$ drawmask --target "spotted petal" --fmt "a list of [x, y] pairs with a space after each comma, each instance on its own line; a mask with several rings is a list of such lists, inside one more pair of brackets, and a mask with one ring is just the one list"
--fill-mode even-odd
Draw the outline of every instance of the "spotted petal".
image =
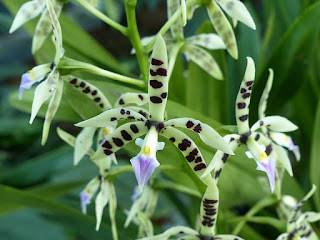
[[[50, 22], [49, 14], [47, 9], [45, 9], [45, 10], [42, 14], [37, 24], [33, 38], [32, 45], [32, 53], [35, 54], [42, 46], [44, 42], [50, 33], [51, 33], [52, 29], [51, 20]], [[53, 4], [56, 15], [59, 16], [62, 10], [62, 7], [64, 2], [59, 0], [53, 0], [52, 4]]]
[[45, 1], [43, 0], [32, 0], [34, 1], [29, 1], [23, 4], [20, 8], [15, 18], [9, 31], [11, 33], [13, 32], [26, 22], [38, 16], [45, 7]]
[[231, 17], [237, 20], [242, 22], [251, 28], [255, 30], [256, 28], [255, 24], [250, 14], [245, 6], [241, 1], [237, 0], [216, 0], [218, 3], [227, 14]]
[[206, 144], [212, 147], [227, 153], [229, 154], [233, 154], [232, 150], [228, 144], [213, 128], [206, 124], [201, 122], [201, 121], [190, 118], [179, 118], [175, 119], [169, 120], [165, 122], [165, 127], [168, 126], [172, 126], [186, 128], [190, 130], [192, 130], [198, 133], [202, 141]]
[[221, 71], [219, 66], [216, 61], [210, 53], [197, 46], [193, 45], [185, 45], [182, 50], [186, 57], [188, 61], [192, 60], [194, 62], [205, 71], [213, 77], [218, 80], [223, 80], [223, 75]]
[[286, 118], [279, 116], [268, 116], [264, 118], [259, 120], [251, 127], [251, 131], [253, 132], [260, 128], [264, 126], [268, 127], [269, 130], [277, 132], [288, 132], [296, 130], [298, 127]]
[[81, 127], [105, 127], [109, 125], [114, 121], [126, 119], [133, 119], [144, 122], [147, 120], [144, 116], [138, 113], [127, 108], [116, 108], [104, 112], [95, 117], [89, 119], [74, 125]]
[[31, 115], [29, 123], [32, 124], [32, 123], [38, 112], [43, 103], [50, 98], [52, 94], [56, 89], [56, 85], [58, 81], [59, 77], [59, 73], [55, 68], [49, 75], [47, 79], [38, 85], [35, 91], [32, 106]]
[[255, 66], [253, 61], [251, 57], [247, 57], [247, 66], [244, 78], [242, 82], [237, 96], [236, 103], [236, 118], [239, 134], [243, 134], [249, 132], [249, 108], [251, 95], [253, 84], [255, 77]]
[[278, 240], [287, 240], [289, 236], [289, 234], [288, 233], [284, 233], [280, 235], [275, 239]]
[[50, 128], [51, 123], [59, 107], [61, 101], [63, 90], [63, 81], [59, 80], [57, 82], [56, 89], [54, 92], [52, 97], [51, 97], [49, 105], [47, 110], [43, 127], [42, 138], [42, 145], [44, 145], [46, 143], [48, 136]]
[[270, 131], [269, 134], [271, 139], [277, 143], [278, 145], [283, 146], [287, 148], [293, 152], [297, 160], [299, 161], [301, 156], [300, 153], [299, 146], [295, 145], [291, 137], [285, 134], [277, 132], [274, 132]]
[[269, 69], [269, 76], [265, 87], [261, 97], [260, 99], [259, 106], [259, 110], [258, 108], [259, 114], [259, 119], [261, 119], [265, 117], [265, 113], [267, 106], [267, 101], [269, 96], [270, 90], [271, 90], [273, 81], [274, 73], [272, 69]]
[[[183, 33], [182, 22], [181, 18], [178, 18], [175, 22], [170, 28], [171, 36], [172, 34], [173, 39], [182, 39], [184, 38]], [[167, 15], [169, 20], [176, 11], [177, 11], [180, 6], [179, 2], [181, 1], [179, 0], [167, 0]]]
[[112, 108], [112, 107], [109, 101], [99, 88], [98, 88], [86, 81], [82, 79], [69, 75], [63, 77], [63, 79], [76, 89], [84, 94], [101, 108], [102, 111], [108, 110], [108, 109]]
[[192, 36], [186, 39], [186, 42], [189, 44], [196, 45], [207, 48], [207, 49], [214, 50], [221, 49], [225, 49], [226, 47], [223, 41], [219, 35], [212, 33], [202, 33], [204, 34], [200, 34]]
[[298, 225], [302, 224], [303, 221], [306, 221], [311, 223], [312, 222], [316, 222], [320, 220], [320, 213], [312, 212], [306, 212], [302, 214], [301, 215], [298, 219], [297, 218], [296, 225]]
[[[205, 162], [199, 149], [193, 141], [185, 134], [179, 130], [176, 129], [168, 126], [160, 132], [160, 135], [162, 135], [168, 139], [173, 142], [173, 144], [177, 146], [180, 151], [186, 159], [189, 165], [196, 175], [200, 178], [203, 174], [205, 170], [207, 167]], [[212, 183], [211, 182], [211, 176], [208, 175], [200, 179], [202, 181], [206, 184]]]
[[126, 105], [131, 104], [135, 104], [139, 106], [141, 106], [147, 103], [148, 103], [148, 94], [144, 93], [131, 93], [130, 92], [122, 94], [116, 102], [115, 107], [125, 106]]
[[168, 62], [166, 46], [164, 40], [160, 35], [157, 40], [154, 46], [154, 49], [151, 56], [151, 61], [149, 69], [149, 80], [148, 89], [149, 97], [149, 108], [150, 120], [161, 122], [163, 122], [164, 118], [164, 113], [168, 95], [168, 85], [167, 68]]
[[209, 4], [207, 6], [207, 11], [211, 22], [219, 35], [220, 35], [224, 42], [227, 48], [227, 50], [234, 59], [238, 59], [238, 51], [236, 41], [232, 27], [229, 22], [225, 15], [218, 5], [215, 1], [216, 0], [211, 0]]
[[199, 235], [198, 232], [188, 227], [180, 226], [176, 226], [167, 230], [161, 234], [152, 237], [148, 237], [139, 239], [140, 240], [166, 240], [170, 239], [171, 236], [174, 236], [180, 233], [182, 233], [186, 235], [191, 235], [195, 237], [198, 235]]
[[100, 230], [99, 229], [103, 213], [103, 211], [109, 200], [110, 190], [110, 184], [108, 181], [104, 180], [102, 180], [100, 188], [102, 188], [101, 189], [97, 196], [95, 201], [96, 211], [96, 231]]
[[108, 156], [114, 153], [131, 141], [147, 133], [148, 129], [144, 122], [135, 122], [131, 123], [127, 123], [120, 126], [107, 136], [106, 140], [102, 143], [102, 147], [99, 148], [96, 153], [94, 157], [96, 156], [100, 156], [103, 151], [107, 156]]

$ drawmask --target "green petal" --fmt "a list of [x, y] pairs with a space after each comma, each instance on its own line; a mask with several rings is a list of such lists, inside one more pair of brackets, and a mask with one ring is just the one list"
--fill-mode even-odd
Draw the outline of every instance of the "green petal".
[[185, 0], [181, 0], [182, 17], [182, 25], [185, 26], [187, 22], [187, 13], [186, 4]]
[[96, 131], [96, 128], [90, 127], [86, 127], [80, 132], [76, 138], [75, 144], [74, 155], [74, 165], [77, 165], [84, 156], [91, 148], [93, 142], [93, 138]]
[[259, 114], [259, 119], [261, 119], [265, 117], [265, 113], [267, 106], [267, 101], [269, 96], [270, 90], [271, 90], [273, 81], [274, 73], [272, 69], [269, 69], [269, 76], [265, 87], [261, 97], [260, 99], [259, 106], [259, 110], [258, 108]]
[[139, 106], [141, 106], [148, 103], [148, 94], [144, 93], [131, 93], [130, 92], [122, 94], [116, 102], [114, 107], [119, 107], [131, 104], [135, 104]]
[[9, 31], [9, 33], [12, 33], [13, 32], [26, 22], [38, 16], [45, 7], [45, 2], [42, 0], [32, 0], [34, 1], [29, 1], [23, 4], [20, 8], [15, 18]]
[[257, 121], [251, 128], [251, 132], [255, 131], [260, 128], [266, 126], [269, 130], [277, 132], [289, 132], [298, 129], [298, 127], [286, 118], [279, 116], [269, 116]]
[[255, 30], [256, 28], [255, 24], [250, 14], [245, 6], [241, 1], [237, 0], [216, 0], [218, 3], [229, 16], [237, 20], [242, 22], [251, 28]]
[[239, 134], [243, 134], [248, 132], [249, 130], [249, 108], [251, 96], [252, 89], [255, 77], [255, 66], [253, 61], [251, 57], [247, 57], [247, 66], [246, 71], [237, 96], [236, 103], [236, 108], [235, 110], [236, 114], [236, 118]]
[[68, 75], [63, 77], [63, 79], [76, 89], [81, 92], [95, 103], [100, 107], [102, 111], [105, 111], [111, 108], [112, 108], [112, 106], [109, 101], [100, 89], [96, 87], [88, 82], [84, 80], [71, 75]]
[[[50, 33], [51, 33], [52, 29], [51, 20], [50, 22], [49, 14], [47, 9], [45, 9], [45, 10], [42, 14], [37, 24], [33, 38], [32, 45], [32, 54], [35, 54], [42, 46], [44, 42]], [[53, 0], [53, 5], [57, 16], [59, 16], [62, 10], [63, 5], [63, 1], [57, 0]]]
[[109, 200], [109, 191], [110, 193], [109, 186], [109, 182], [105, 180], [104, 179], [101, 183], [100, 187], [100, 191], [97, 196], [95, 201], [96, 219], [96, 231], [98, 231], [100, 227], [101, 219], [102, 219], [103, 211]]
[[166, 46], [163, 37], [159, 36], [154, 46], [154, 49], [151, 56], [151, 61], [149, 69], [149, 82], [148, 86], [149, 102], [149, 108], [150, 120], [161, 122], [163, 122], [164, 118], [164, 113], [166, 105], [168, 94], [168, 85], [167, 68], [168, 62]]
[[59, 107], [61, 101], [63, 90], [63, 82], [62, 80], [58, 80], [55, 91], [54, 90], [53, 96], [52, 96], [47, 110], [43, 127], [42, 138], [42, 144], [43, 146], [46, 142], [48, 137], [50, 126], [51, 123]]
[[244, 239], [237, 236], [231, 235], [221, 234], [223, 235], [216, 235], [215, 237], [216, 239], [225, 240], [236, 240], [234, 239], [240, 240], [244, 240]]
[[58, 127], [57, 130], [57, 132], [60, 138], [68, 144], [73, 147], [75, 146], [75, 144], [76, 138], [72, 135], [66, 132], [65, 131]]
[[226, 47], [223, 41], [219, 35], [212, 33], [202, 33], [204, 34], [200, 34], [192, 36], [186, 39], [187, 44], [196, 45], [207, 48], [207, 49], [214, 50], [221, 49], [225, 49]]
[[238, 51], [236, 41], [233, 30], [228, 20], [220, 8], [214, 0], [213, 0], [207, 5], [207, 9], [209, 17], [214, 27], [223, 40], [226, 46], [228, 51], [230, 54], [234, 59], [238, 59]]
[[206, 144], [212, 147], [227, 153], [229, 154], [233, 154], [233, 152], [229, 145], [213, 128], [206, 124], [192, 118], [179, 118], [175, 119], [172, 119], [165, 122], [165, 127], [168, 126], [172, 126], [185, 128], [194, 131], [198, 133], [202, 141]]
[[108, 110], [102, 113], [97, 116], [84, 121], [76, 124], [75, 125], [79, 127], [106, 127], [114, 122], [114, 121], [126, 119], [133, 119], [144, 122], [147, 120], [144, 116], [139, 113], [138, 113], [127, 108], [116, 108], [114, 109]]
[[193, 18], [194, 12], [199, 6], [200, 8], [200, 5], [196, 4], [194, 4], [188, 7], [187, 8], [187, 19], [190, 20]]
[[302, 214], [301, 215], [297, 220], [296, 223], [296, 225], [300, 225], [301, 224], [305, 221], [310, 222], [316, 222], [320, 220], [320, 213], [314, 212], [309, 212], [311, 211], [307, 212], [306, 212]]
[[59, 73], [55, 68], [48, 76], [48, 78], [37, 86], [36, 91], [35, 89], [34, 97], [32, 105], [31, 115], [29, 123], [32, 124], [32, 123], [38, 112], [43, 103], [50, 98], [53, 92], [55, 91], [57, 82], [58, 82], [59, 77]]
[[221, 71], [219, 66], [211, 54], [208, 52], [199, 47], [192, 45], [185, 45], [183, 49], [182, 50], [183, 52], [186, 56], [187, 60], [191, 60], [194, 62], [205, 71], [209, 74], [216, 79], [221, 80], [223, 80], [223, 75]]
[[188, 235], [198, 235], [198, 232], [188, 227], [180, 226], [176, 226], [167, 230], [161, 234], [152, 237], [148, 237], [140, 239], [138, 240], [166, 240], [170, 238], [170, 237], [178, 234], [182, 232], [183, 234]]
[[[183, 33], [182, 23], [181, 18], [178, 18], [175, 22], [170, 28], [170, 30], [171, 34], [174, 39], [182, 39], [184, 38]], [[167, 0], [167, 15], [169, 20], [176, 11], [177, 11], [180, 6], [179, 1], [181, 0]]]

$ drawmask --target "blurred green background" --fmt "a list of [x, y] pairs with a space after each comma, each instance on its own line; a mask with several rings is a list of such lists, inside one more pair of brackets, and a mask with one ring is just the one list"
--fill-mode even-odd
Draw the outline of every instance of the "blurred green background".
[[[256, 64], [256, 79], [250, 111], [250, 122], [257, 120], [257, 106], [268, 75], [268, 68], [274, 68], [275, 76], [266, 115], [282, 115], [299, 126], [299, 130], [291, 134], [294, 142], [300, 146], [302, 157], [299, 163], [291, 156], [295, 179], [285, 176], [283, 191], [300, 199], [310, 188], [312, 183], [320, 186], [320, 48], [319, 28], [320, 22], [320, 2], [313, 0], [281, 0], [277, 1], [263, 0], [244, 1], [256, 23], [257, 31], [252, 30], [240, 23], [235, 30], [239, 51], [239, 61], [234, 60], [224, 51], [212, 51], [224, 74], [226, 81], [220, 82], [214, 80], [192, 62], [188, 65], [181, 56], [177, 61], [170, 85], [168, 116], [194, 116], [213, 125], [217, 122], [227, 125], [234, 125], [234, 103], [246, 64], [245, 56], [251, 56]], [[95, 231], [94, 204], [89, 205], [89, 215], [82, 215], [78, 195], [87, 182], [97, 174], [97, 170], [87, 158], [73, 168], [73, 149], [60, 140], [56, 133], [57, 126], [75, 135], [80, 131], [72, 125], [80, 119], [76, 111], [68, 106], [65, 100], [51, 127], [48, 143], [44, 146], [40, 144], [43, 119], [39, 117], [29, 126], [29, 114], [33, 92], [26, 92], [23, 102], [17, 100], [17, 91], [21, 75], [38, 63], [51, 61], [54, 52], [49, 39], [34, 58], [31, 54], [31, 35], [38, 17], [9, 36], [8, 31], [18, 8], [24, 0], [0, 0], [0, 115], [0, 239], [112, 239], [107, 210], [99, 233]], [[61, 22], [67, 56], [84, 61], [121, 73], [139, 74], [138, 66], [134, 55], [130, 55], [131, 45], [126, 38], [87, 12], [80, 6], [71, 1], [65, 5]], [[257, 177], [263, 175], [256, 172], [254, 163], [246, 158], [243, 153], [244, 149], [240, 149], [237, 158], [233, 157], [222, 174], [220, 185], [222, 199], [218, 231], [226, 234], [233, 225], [232, 216], [245, 214], [256, 201], [268, 194], [257, 188]], [[183, 224], [193, 226], [198, 209], [189, 207], [200, 203], [197, 197], [189, 196], [166, 189], [161, 192], [159, 203], [153, 221], [157, 232], [172, 225]], [[138, 0], [137, 15], [139, 30], [142, 37], [155, 34], [166, 20], [166, 0]], [[115, 181], [118, 198], [118, 209], [117, 214], [120, 239], [134, 239], [137, 229], [132, 225], [126, 230], [122, 230], [125, 217], [124, 210], [131, 207], [130, 197], [136, 182], [133, 173], [123, 175]], [[185, 35], [190, 36], [198, 32], [214, 32], [204, 7], [197, 9], [193, 18], [185, 28]], [[279, 233], [278, 228], [249, 223], [240, 235], [247, 239], [274, 239]], [[99, 9], [126, 26], [126, 21], [122, 1], [101, 1]], [[104, 89], [114, 102], [118, 94], [127, 90], [92, 75], [83, 75]], [[130, 145], [118, 155], [119, 162], [126, 163], [139, 150]], [[318, 190], [307, 208], [320, 212], [320, 191]], [[274, 216], [274, 209], [266, 209], [263, 215]], [[159, 174], [161, 179], [174, 179], [170, 174], [163, 175]], [[188, 78], [182, 72], [188, 67]], [[223, 134], [228, 133], [220, 126], [219, 131]], [[162, 151], [157, 159], [162, 163]], [[176, 151], [172, 150], [176, 156], [180, 157]], [[40, 115], [45, 113], [44, 107]], [[313, 225], [318, 230], [319, 225]]]

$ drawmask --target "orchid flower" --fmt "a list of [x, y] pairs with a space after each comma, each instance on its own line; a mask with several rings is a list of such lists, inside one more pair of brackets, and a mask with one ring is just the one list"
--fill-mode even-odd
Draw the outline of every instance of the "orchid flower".
[[[108, 156], [114, 153], [131, 141], [145, 134], [147, 135], [144, 140], [137, 140], [136, 143], [141, 146], [141, 150], [139, 154], [131, 160], [139, 186], [141, 191], [155, 169], [159, 164], [156, 158], [156, 151], [164, 148], [164, 143], [158, 143], [158, 136], [159, 134], [171, 140], [178, 148], [187, 160], [189, 165], [198, 177], [202, 175], [207, 167], [199, 150], [191, 138], [179, 130], [174, 128], [174, 126], [189, 129], [199, 134], [203, 142], [212, 147], [217, 148], [230, 154], [233, 154], [230, 148], [219, 134], [209, 126], [197, 120], [189, 118], [181, 118], [164, 121], [164, 115], [168, 94], [167, 63], [167, 57], [166, 46], [162, 37], [158, 37], [151, 58], [148, 90], [149, 112], [149, 116], [146, 117], [138, 112], [122, 107], [106, 111], [100, 115], [77, 124], [75, 126], [84, 127], [103, 127], [110, 124], [110, 122], [125, 119], [136, 121], [124, 124], [113, 131], [102, 144], [102, 148], [98, 149], [97, 154], [103, 152]], [[201, 179], [206, 185], [209, 182], [208, 177]]]
[[[33, 38], [32, 47], [32, 51], [33, 55], [37, 50], [39, 50], [50, 33], [51, 33], [52, 29], [49, 12], [46, 8], [46, 0], [33, 0], [25, 3], [21, 6], [10, 28], [9, 32], [12, 33], [19, 28], [25, 23], [41, 14], [41, 16], [37, 24]], [[61, 12], [64, 0], [52, 0], [52, 5], [55, 12], [58, 18]]]
[[[117, 203], [115, 190], [112, 182], [107, 180], [107, 177], [113, 160], [111, 156], [105, 156], [103, 153], [103, 156], [95, 155], [95, 152], [90, 145], [89, 150], [86, 145], [87, 150], [84, 154], [88, 155], [93, 162], [99, 169], [99, 176], [92, 179], [80, 194], [81, 209], [84, 215], [87, 213], [87, 207], [91, 202], [91, 200], [100, 188], [100, 192], [97, 194], [95, 202], [96, 210], [96, 229], [98, 232], [100, 225], [104, 208], [109, 202], [109, 209], [111, 222], [115, 229], [116, 229], [115, 215], [116, 211], [116, 207]], [[76, 148], [77, 146], [78, 137], [76, 138], [70, 134], [58, 128], [57, 131], [60, 138], [70, 145]], [[116, 234], [116, 232], [113, 231], [113, 234]]]
[[[43, 128], [42, 143], [44, 145], [47, 139], [50, 126], [52, 120], [59, 106], [61, 100], [63, 89], [63, 81], [60, 80], [60, 73], [57, 68], [57, 66], [64, 52], [62, 45], [62, 38], [61, 27], [51, 1], [52, 0], [47, 0], [42, 4], [45, 4], [50, 20], [50, 25], [53, 29], [54, 40], [56, 51], [55, 58], [52, 63], [45, 64], [34, 67], [33, 69], [22, 75], [19, 91], [19, 98], [22, 99], [23, 90], [31, 88], [33, 84], [37, 82], [42, 81], [35, 90], [33, 102], [31, 112], [30, 123], [31, 125], [36, 116], [39, 110], [44, 102], [51, 98], [46, 114]], [[21, 16], [19, 16], [28, 10], [20, 10], [23, 12], [16, 17], [18, 17], [16, 21], [20, 21]], [[25, 8], [29, 9], [29, 4], [21, 8], [23, 9]], [[32, 1], [32, 5], [35, 2], [39, 3], [43, 1]], [[27, 4], [31, 2], [25, 3]], [[43, 81], [41, 80], [46, 79]]]
[[[294, 153], [295, 156], [298, 161], [300, 160], [300, 153], [299, 146], [295, 145], [291, 137], [283, 133], [279, 132], [273, 131], [266, 126], [263, 126], [262, 129], [265, 135], [269, 136], [271, 140], [273, 140], [277, 145], [285, 147]], [[267, 81], [266, 85], [260, 100], [259, 107], [259, 118], [262, 119], [266, 117], [265, 115], [265, 111], [267, 107], [267, 100], [272, 86], [274, 73], [272, 69], [269, 69], [269, 77]]]
[[[287, 156], [279, 147], [271, 142], [271, 140], [262, 133], [257, 131], [259, 129], [266, 126], [271, 130], [277, 132], [284, 132], [296, 130], [297, 126], [292, 123], [287, 119], [280, 116], [270, 116], [259, 120], [249, 128], [249, 109], [251, 94], [255, 76], [255, 68], [253, 60], [248, 57], [247, 60], [247, 66], [244, 78], [241, 84], [236, 101], [236, 118], [238, 130], [238, 134], [231, 134], [224, 137], [224, 138], [229, 144], [233, 151], [242, 144], [245, 144], [248, 148], [247, 156], [254, 159], [257, 165], [257, 170], [263, 171], [267, 174], [271, 189], [273, 193], [275, 185], [276, 167], [277, 163], [282, 165], [287, 170], [290, 175], [292, 175], [292, 170], [289, 158]], [[220, 151], [217, 151], [206, 171], [203, 176], [205, 176], [215, 169], [214, 176], [217, 182], [223, 167], [229, 156], [228, 154]]]
[[313, 212], [309, 212], [301, 213], [301, 209], [304, 204], [313, 194], [316, 190], [316, 186], [314, 184], [310, 191], [302, 200], [298, 202], [297, 200], [290, 196], [286, 195], [282, 197], [280, 205], [287, 217], [287, 233], [284, 233], [278, 236], [276, 240], [302, 239], [304, 240], [308, 239], [313, 240], [319, 240], [316, 234], [309, 223], [319, 221], [320, 219], [320, 213]]
[[164, 240], [171, 239], [171, 237], [176, 235], [180, 235], [179, 239], [201, 240], [208, 239], [235, 240], [233, 239], [244, 240], [237, 236], [229, 235], [225, 234], [221, 234], [215, 235], [215, 225], [217, 217], [218, 212], [219, 198], [219, 191], [215, 182], [211, 181], [208, 185], [205, 193], [201, 202], [200, 215], [200, 227], [199, 231], [197, 231], [188, 227], [180, 226], [176, 226], [171, 228], [167, 230], [163, 233], [152, 237], [143, 238], [139, 240]]

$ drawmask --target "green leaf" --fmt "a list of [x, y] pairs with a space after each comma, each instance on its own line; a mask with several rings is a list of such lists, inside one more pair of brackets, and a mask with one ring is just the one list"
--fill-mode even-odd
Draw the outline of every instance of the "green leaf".
[[[310, 182], [317, 185], [319, 188], [320, 178], [320, 163], [319, 165], [320, 159], [320, 147], [319, 149], [320, 143], [320, 137], [319, 139], [320, 133], [320, 101], [318, 101], [318, 104], [315, 116], [315, 120], [314, 124], [312, 141], [311, 148], [310, 170]], [[313, 197], [314, 201], [317, 211], [320, 211], [320, 192], [319, 190], [314, 193]]]
[[[320, 23], [318, 20], [320, 17], [320, 3], [317, 2], [304, 11], [304, 13], [300, 16], [283, 36], [278, 44], [273, 51], [271, 57], [265, 66], [260, 69], [253, 93], [254, 98], [258, 99], [262, 92], [268, 76], [268, 68], [272, 68], [275, 73], [275, 79], [268, 103], [268, 111], [275, 113], [295, 94], [303, 82], [304, 77], [308, 66], [308, 62], [312, 53], [315, 49]], [[253, 101], [251, 105], [254, 112], [256, 114], [258, 103], [258, 101]]]

